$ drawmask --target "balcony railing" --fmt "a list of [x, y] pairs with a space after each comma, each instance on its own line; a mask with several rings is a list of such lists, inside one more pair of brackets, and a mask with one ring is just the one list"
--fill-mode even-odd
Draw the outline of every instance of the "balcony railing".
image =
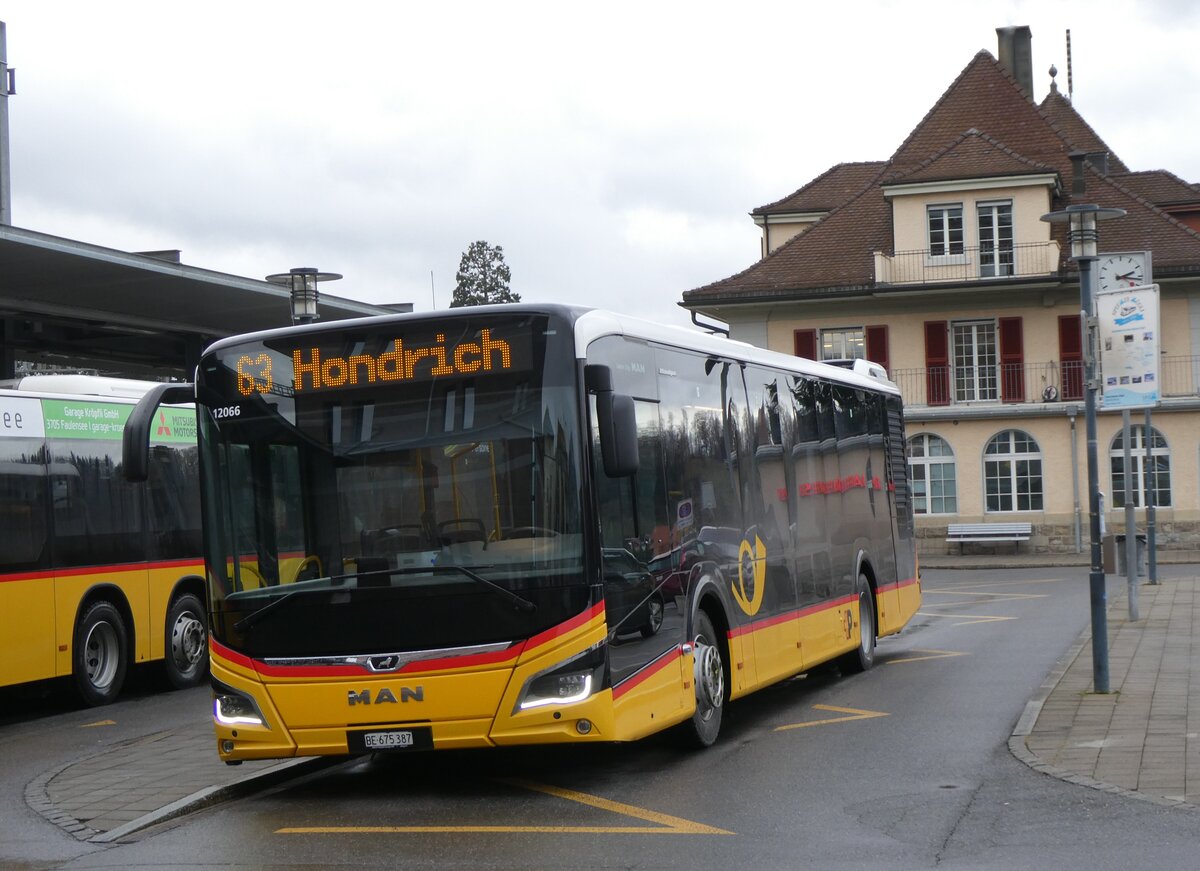
[[[891, 370], [890, 377], [901, 388], [905, 406], [997, 405], [1057, 401], [1079, 401], [1083, 400], [1084, 374], [1082, 361], [1050, 361], [1036, 363], [1006, 364], [984, 367], [941, 366]], [[1161, 358], [1159, 375], [1161, 394], [1164, 398], [1200, 396], [1200, 356], [1166, 356]]]
[[963, 248], [960, 252], [939, 256], [931, 255], [930, 250], [896, 252], [893, 256], [875, 251], [875, 280], [877, 284], [921, 284], [975, 280], [994, 280], [1013, 277], [1027, 277], [1058, 274], [1060, 259], [1060, 247], [1055, 240], [1045, 242]]

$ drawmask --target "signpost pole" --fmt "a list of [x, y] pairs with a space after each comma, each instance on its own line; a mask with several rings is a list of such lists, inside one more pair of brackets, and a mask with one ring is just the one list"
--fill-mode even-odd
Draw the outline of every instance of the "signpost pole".
[[1133, 622], [1139, 619], [1137, 592], [1138, 562], [1136, 556], [1137, 549], [1133, 483], [1135, 477], [1132, 464], [1131, 433], [1131, 413], [1126, 408], [1122, 413], [1124, 465], [1124, 508], [1126, 529], [1125, 546], [1127, 591], [1129, 620]]

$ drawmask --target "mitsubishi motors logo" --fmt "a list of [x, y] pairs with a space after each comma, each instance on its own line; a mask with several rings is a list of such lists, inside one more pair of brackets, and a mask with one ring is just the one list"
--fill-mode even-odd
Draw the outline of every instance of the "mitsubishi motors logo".
[[171, 435], [171, 430], [166, 421], [164, 412], [160, 409], [159, 416], [159, 424], [156, 431], [156, 435], [170, 437]]

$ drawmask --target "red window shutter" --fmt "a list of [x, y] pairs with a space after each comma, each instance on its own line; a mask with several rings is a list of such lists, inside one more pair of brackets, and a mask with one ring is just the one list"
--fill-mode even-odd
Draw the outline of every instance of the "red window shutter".
[[1001, 400], [1007, 403], [1025, 402], [1022, 317], [999, 318], [1000, 373], [1001, 379]]
[[886, 325], [865, 326], [865, 347], [867, 359], [883, 366], [886, 370], [890, 370], [888, 358], [888, 334]]
[[1058, 320], [1060, 372], [1060, 397], [1064, 400], [1079, 400], [1083, 398], [1084, 373], [1081, 320], [1079, 315], [1062, 315]]
[[949, 405], [950, 395], [948, 332], [946, 321], [930, 321], [924, 323], [925, 340], [927, 396], [926, 401], [928, 405]]
[[802, 357], [813, 360], [817, 359], [816, 330], [812, 329], [798, 329], [794, 331], [794, 352], [796, 356]]

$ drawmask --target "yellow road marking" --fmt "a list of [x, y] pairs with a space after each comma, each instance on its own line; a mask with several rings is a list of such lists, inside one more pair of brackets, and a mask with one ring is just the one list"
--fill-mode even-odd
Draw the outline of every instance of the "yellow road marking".
[[92, 723], [80, 725], [79, 728], [87, 728], [116, 725], [116, 722], [112, 720], [103, 720]]
[[997, 601], [1002, 601], [1047, 598], [1049, 594], [992, 593], [972, 591], [927, 590], [925, 594], [934, 595], [959, 596], [968, 596], [983, 599], [989, 599]]
[[519, 779], [501, 778], [499, 782], [622, 815], [658, 824], [654, 827], [644, 826], [570, 826], [552, 825], [512, 826], [500, 825], [374, 826], [296, 827], [277, 829], [276, 834], [325, 834], [348, 833], [358, 834], [431, 833], [558, 833], [613, 834], [693, 834], [730, 835], [735, 833], [681, 818], [575, 791]]
[[813, 706], [814, 710], [829, 711], [846, 714], [846, 716], [793, 724], [777, 727], [773, 730], [777, 732], [809, 727], [889, 716], [889, 713], [846, 708], [818, 704]]
[[968, 618], [963, 622], [954, 624], [955, 626], [970, 625], [977, 623], [996, 622], [1010, 621], [1019, 619], [1015, 617], [1005, 616], [975, 615], [961, 614], [948, 614], [936, 613], [922, 610], [917, 612], [917, 614], [928, 617], [945, 618], [949, 619], [954, 618]]
[[962, 656], [970, 655], [970, 653], [949, 651], [913, 649], [915, 653], [923, 653], [928, 655], [921, 656], [917, 656], [886, 660], [887, 664], [893, 664], [917, 662], [945, 658], [952, 658]]

